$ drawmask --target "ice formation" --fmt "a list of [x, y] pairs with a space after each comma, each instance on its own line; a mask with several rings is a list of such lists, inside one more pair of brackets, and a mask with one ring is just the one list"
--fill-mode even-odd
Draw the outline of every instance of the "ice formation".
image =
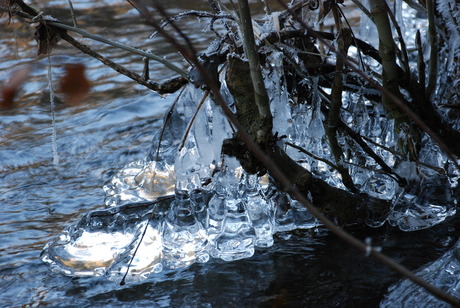
[[[277, 232], [289, 231], [299, 228], [315, 228], [320, 224], [299, 202], [275, 188], [267, 176], [247, 175], [234, 157], [221, 157], [220, 147], [224, 139], [231, 136], [231, 128], [220, 109], [211, 99], [207, 99], [198, 112], [196, 119], [185, 139], [186, 126], [203, 95], [202, 90], [189, 86], [178, 103], [165, 119], [165, 129], [161, 132], [163, 139], [155, 138], [150, 155], [145, 160], [131, 163], [117, 173], [104, 187], [108, 209], [89, 213], [77, 224], [66, 229], [60, 239], [47, 245], [42, 258], [55, 269], [70, 275], [104, 275], [112, 279], [119, 279], [128, 269], [129, 260], [134, 257], [127, 277], [132, 280], [141, 280], [164, 269], [174, 269], [186, 267], [196, 262], [207, 262], [211, 257], [231, 261], [252, 256], [256, 248], [273, 246], [273, 235]], [[388, 222], [407, 231], [428, 228], [456, 212], [448, 177], [428, 167], [401, 164], [399, 174], [413, 181], [410, 189], [402, 190], [391, 176], [357, 167], [363, 165], [371, 169], [377, 167], [373, 160], [355, 161], [353, 157], [352, 175], [360, 189], [375, 197], [394, 201], [393, 209], [388, 218]], [[287, 135], [288, 142], [311, 149], [315, 155], [331, 159], [324, 136], [319, 105], [306, 106], [283, 104], [287, 95], [278, 83], [271, 99], [275, 127]], [[354, 115], [349, 121], [378, 141], [386, 144], [394, 142], [391, 121], [377, 115], [367, 116], [366, 103], [355, 106]], [[302, 164], [331, 185], [343, 186], [338, 176], [330, 172], [324, 164], [310, 157], [291, 152]], [[443, 158], [436, 146], [428, 145], [420, 158], [428, 164], [442, 162]], [[393, 155], [375, 147], [390, 165], [395, 161]], [[369, 221], [370, 226], [380, 226], [383, 222]], [[311, 87], [318, 87], [314, 81]], [[161, 196], [171, 196], [163, 200]]]
[[[42, 258], [56, 270], [69, 275], [104, 275], [111, 279], [119, 279], [128, 271], [128, 280], [142, 280], [165, 269], [184, 268], [196, 262], [207, 262], [211, 257], [231, 261], [252, 256], [256, 248], [273, 246], [273, 234], [301, 228], [316, 228], [319, 223], [300, 203], [275, 187], [270, 178], [246, 174], [235, 158], [220, 155], [223, 139], [231, 137], [233, 129], [217, 104], [201, 90], [189, 84], [165, 119], [164, 128], [155, 138], [149, 155], [144, 160], [131, 163], [117, 173], [104, 187], [107, 209], [89, 213], [78, 223], [67, 228], [59, 239], [46, 245]], [[344, 94], [341, 118], [349, 127], [367, 138], [369, 147], [410, 184], [400, 188], [395, 177], [381, 172], [381, 167], [350, 138], [344, 135], [337, 136], [344, 152], [343, 164], [347, 165], [357, 189], [371, 196], [391, 201], [391, 212], [386, 220], [369, 220], [369, 226], [377, 227], [387, 222], [405, 231], [412, 231], [431, 227], [455, 213], [456, 204], [452, 194], [452, 187], [459, 175], [444, 169], [446, 159], [437, 146], [428, 138], [423, 138], [419, 162], [404, 162], [398, 155], [393, 120], [386, 117], [381, 106], [374, 105], [365, 98], [367, 89], [363, 88], [357, 92]], [[284, 46], [284, 52], [274, 51], [267, 54], [268, 64], [264, 69], [274, 121], [274, 130], [285, 137], [279, 141], [287, 153], [315, 175], [333, 186], [344, 188], [339, 172], [332, 170], [325, 161], [334, 161], [326, 139], [321, 108], [321, 93], [317, 77], [302, 80], [312, 93], [308, 103], [298, 103], [288, 92], [282, 65], [282, 56], [288, 52], [297, 62], [296, 51]], [[222, 77], [222, 95], [232, 108], [232, 98]], [[305, 155], [288, 146], [287, 142], [308, 150], [313, 156]]]
[[[457, 242], [452, 249], [447, 252], [437, 260], [423, 267], [415, 273], [421, 278], [449, 294], [460, 298], [460, 281], [458, 278], [460, 274], [460, 242]], [[389, 288], [389, 293], [381, 303], [380, 307], [433, 307], [441, 308], [446, 307], [451, 307], [451, 305], [438, 299], [421, 287], [406, 279], [394, 285]]]

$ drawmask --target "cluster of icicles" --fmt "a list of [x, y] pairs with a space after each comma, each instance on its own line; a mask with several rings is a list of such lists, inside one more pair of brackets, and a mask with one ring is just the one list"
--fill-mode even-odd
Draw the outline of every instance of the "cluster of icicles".
[[[42, 258], [56, 270], [71, 275], [104, 275], [111, 279], [120, 279], [127, 272], [129, 281], [141, 280], [161, 271], [187, 267], [196, 262], [207, 262], [211, 257], [231, 261], [252, 256], [257, 247], [268, 247], [273, 245], [273, 234], [301, 228], [316, 228], [318, 223], [301, 204], [276, 188], [267, 175], [263, 177], [246, 174], [235, 158], [220, 155], [223, 139], [231, 137], [232, 128], [218, 106], [209, 98], [198, 108], [204, 94], [202, 90], [189, 86], [165, 119], [164, 129], [155, 137], [151, 152], [145, 160], [131, 163], [118, 172], [105, 186], [107, 208], [87, 214], [76, 224], [66, 228], [58, 240], [47, 244]], [[392, 177], [376, 171], [378, 167], [370, 159], [358, 161], [367, 156], [354, 147], [354, 155], [349, 157], [350, 173], [359, 189], [372, 196], [393, 201], [394, 206], [386, 221], [407, 231], [428, 228], [456, 212], [448, 177], [431, 168], [413, 163], [400, 164], [398, 168], [401, 177], [418, 176], [416, 183], [410, 190], [400, 188]], [[316, 156], [331, 160], [319, 109], [319, 95], [314, 95], [310, 106], [285, 102], [290, 100], [279, 76], [273, 76], [269, 79], [278, 84], [269, 84], [275, 131], [286, 136], [285, 140], [308, 149]], [[380, 116], [376, 105], [369, 109], [362, 97], [349, 94], [349, 109], [345, 109], [342, 116], [356, 130], [366, 134], [376, 142], [391, 148], [394, 139], [392, 121]], [[285, 146], [286, 151], [306, 168], [332, 185], [343, 188], [339, 175], [326, 164]], [[443, 158], [435, 146], [425, 145], [421, 157], [427, 165], [438, 159], [437, 167]], [[392, 153], [375, 145], [375, 149], [390, 165], [396, 161]], [[231, 105], [231, 97], [223, 82], [222, 93]], [[385, 221], [369, 221], [369, 225], [376, 227], [383, 225]], [[352, 142], [342, 136], [341, 142], [345, 147]], [[190, 118], [198, 111], [192, 124]], [[310, 88], [318, 87], [314, 80]], [[271, 74], [277, 74], [275, 67]]]

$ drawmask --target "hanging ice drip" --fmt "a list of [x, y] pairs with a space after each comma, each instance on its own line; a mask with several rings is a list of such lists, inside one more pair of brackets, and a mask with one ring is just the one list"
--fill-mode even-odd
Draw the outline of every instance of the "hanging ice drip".
[[270, 185], [267, 195], [269, 197], [269, 201], [274, 209], [274, 224], [276, 232], [284, 232], [293, 230], [297, 228], [295, 222], [292, 208], [289, 201], [288, 195], [285, 193], [280, 191], [272, 185]]
[[220, 258], [226, 261], [231, 261], [249, 257], [253, 255], [256, 235], [255, 231], [246, 208], [246, 205], [242, 197], [239, 187], [239, 181], [235, 174], [235, 169], [228, 169], [220, 172], [217, 178], [215, 186], [216, 195], [210, 201], [210, 209], [208, 223], [210, 227], [210, 237], [212, 240], [210, 253], [212, 257]]
[[214, 255], [213, 251], [215, 244], [215, 239], [220, 236], [223, 230], [223, 221], [225, 217], [226, 213], [226, 194], [225, 183], [222, 182], [226, 180], [224, 174], [221, 172], [214, 177], [215, 184], [214, 187], [214, 194], [209, 201], [208, 205], [206, 221], [206, 227], [208, 231], [208, 236], [211, 243], [211, 255]]
[[245, 174], [243, 181], [243, 195], [247, 210], [256, 234], [255, 247], [269, 247], [273, 245], [274, 223], [274, 211], [273, 204], [268, 202], [260, 187], [257, 175], [249, 175]]
[[203, 263], [209, 261], [209, 244], [206, 231], [200, 221], [196, 218], [193, 204], [185, 191], [176, 191], [176, 195], [175, 200], [171, 203], [169, 211], [164, 220], [162, 228], [163, 250], [163, 263], [166, 267], [171, 269], [187, 267], [195, 262]]

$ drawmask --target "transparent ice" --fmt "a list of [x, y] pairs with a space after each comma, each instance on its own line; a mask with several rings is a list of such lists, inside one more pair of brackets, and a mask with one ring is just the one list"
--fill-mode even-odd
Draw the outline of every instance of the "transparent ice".
[[[77, 224], [67, 227], [57, 240], [46, 245], [42, 254], [42, 259], [51, 265], [52, 269], [74, 276], [105, 276], [110, 279], [119, 280], [128, 271], [127, 281], [136, 281], [147, 278], [150, 274], [159, 272], [163, 270], [162, 257], [163, 250], [160, 224], [169, 203], [167, 199], [160, 198], [155, 202], [128, 204], [113, 208], [91, 212], [84, 216]], [[132, 262], [128, 270], [128, 263]]]
[[246, 208], [255, 231], [256, 236], [255, 247], [269, 247], [273, 245], [274, 221], [274, 212], [272, 206], [263, 194], [256, 175], [246, 175], [244, 183], [245, 189], [243, 193]]
[[173, 269], [186, 267], [195, 262], [206, 263], [209, 259], [209, 246], [206, 231], [200, 221], [198, 221], [194, 212], [194, 207], [188, 195], [183, 193], [178, 193], [170, 206], [170, 209], [163, 222], [162, 230], [163, 250], [163, 264], [168, 268]]
[[[130, 163], [115, 174], [104, 186], [106, 209], [89, 213], [77, 223], [67, 228], [58, 240], [47, 244], [42, 257], [55, 270], [70, 275], [104, 275], [111, 279], [120, 279], [127, 272], [130, 281], [143, 280], [155, 273], [187, 267], [196, 262], [205, 263], [212, 257], [230, 261], [251, 257], [258, 247], [271, 247], [274, 233], [318, 227], [319, 222], [296, 200], [276, 187], [271, 179], [267, 181], [256, 175], [246, 174], [236, 159], [221, 154], [222, 142], [232, 136], [233, 129], [217, 104], [201, 90], [189, 84], [164, 119], [164, 126], [154, 138], [151, 149], [146, 159]], [[405, 135], [396, 136], [394, 121], [386, 117], [383, 107], [367, 100], [365, 95], [376, 94], [363, 86], [357, 93], [344, 93], [341, 118], [351, 129], [360, 134], [368, 146], [409, 185], [400, 186], [395, 176], [383, 172], [381, 166], [372, 158], [351, 138], [338, 133], [338, 141], [345, 151], [340, 164], [347, 167], [359, 191], [372, 197], [387, 200], [392, 204], [389, 217], [367, 217], [367, 224], [377, 228], [386, 222], [405, 231], [413, 231], [428, 228], [455, 214], [456, 202], [452, 192], [459, 177], [446, 167], [447, 159], [429, 138], [423, 137], [422, 150], [417, 162], [405, 162], [398, 151], [398, 138], [405, 139]], [[344, 189], [340, 174], [331, 167], [335, 162], [325, 134], [322, 99], [324, 95], [318, 77], [303, 77], [302, 82], [310, 92], [308, 99], [301, 103], [289, 93], [283, 70], [283, 52], [267, 50], [267, 64], [264, 70], [274, 121], [274, 130], [280, 138], [277, 142], [297, 162], [330, 185]], [[230, 108], [235, 108], [223, 77], [221, 91]], [[374, 33], [375, 29], [370, 22], [363, 22], [361, 32]], [[404, 18], [400, 1], [396, 1], [397, 18]], [[294, 62], [300, 63], [295, 50], [288, 50]], [[288, 142], [304, 149], [307, 154], [289, 146]], [[263, 27], [274, 26], [274, 22], [267, 22]], [[378, 64], [368, 63], [372, 68]]]
[[[438, 259], [416, 271], [416, 275], [432, 284], [442, 290], [456, 297], [460, 297], [460, 240], [451, 249]], [[389, 293], [381, 303], [380, 307], [440, 307], [451, 307], [450, 305], [438, 299], [419, 286], [406, 279], [399, 282], [389, 288]]]

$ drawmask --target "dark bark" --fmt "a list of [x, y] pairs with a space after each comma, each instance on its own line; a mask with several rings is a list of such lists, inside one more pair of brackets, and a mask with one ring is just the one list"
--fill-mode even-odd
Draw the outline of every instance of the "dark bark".
[[[311, 197], [312, 202], [326, 215], [335, 218], [340, 225], [345, 226], [364, 223], [369, 219], [383, 220], [388, 214], [390, 206], [388, 201], [374, 198], [364, 194], [354, 193], [330, 186], [324, 181], [315, 177], [291, 158], [280, 147], [275, 136], [271, 135], [264, 140], [259, 139], [257, 143], [270, 157], [273, 161], [284, 173], [289, 180], [303, 195]], [[248, 64], [238, 58], [232, 58], [229, 62], [229, 67], [226, 78], [227, 85], [234, 98], [238, 118], [252, 137], [255, 141], [261, 125], [266, 125], [263, 118], [258, 113], [254, 98]], [[234, 137], [225, 141], [222, 150], [223, 154], [236, 157], [247, 172], [252, 174], [257, 173], [265, 173], [266, 169], [262, 165], [245, 146], [236, 132]]]

